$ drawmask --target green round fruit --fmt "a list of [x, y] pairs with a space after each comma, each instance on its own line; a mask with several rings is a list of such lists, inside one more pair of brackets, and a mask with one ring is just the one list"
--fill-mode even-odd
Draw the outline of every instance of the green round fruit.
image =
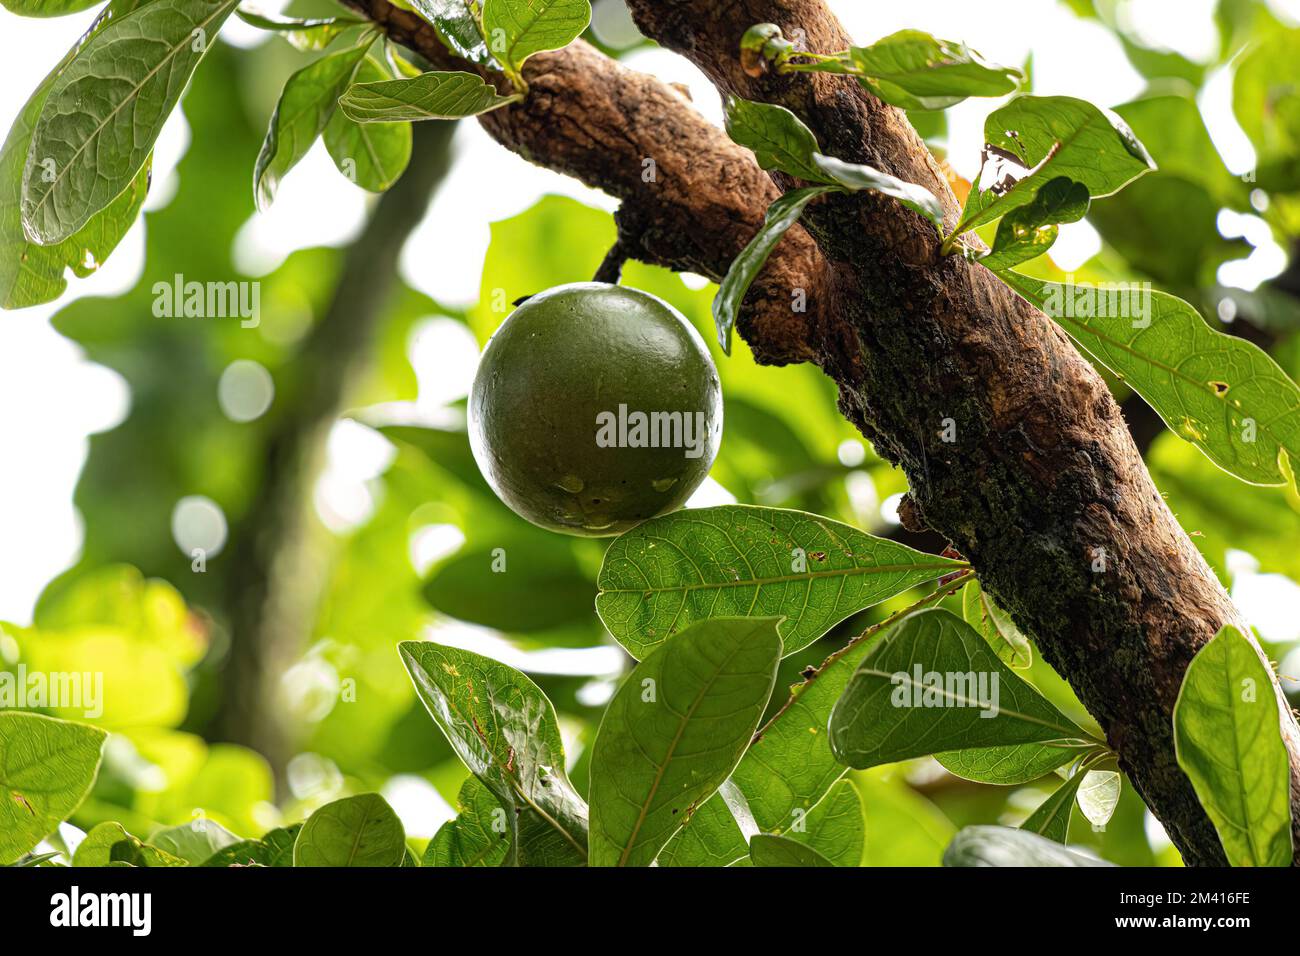
[[619, 534], [641, 521], [680, 507], [708, 475], [722, 434], [722, 399], [717, 371], [699, 334], [673, 307], [646, 292], [602, 283], [577, 283], [553, 288], [530, 298], [508, 317], [485, 348], [469, 399], [469, 431], [474, 454], [483, 475], [504, 503], [534, 525], [572, 535], [599, 536]]

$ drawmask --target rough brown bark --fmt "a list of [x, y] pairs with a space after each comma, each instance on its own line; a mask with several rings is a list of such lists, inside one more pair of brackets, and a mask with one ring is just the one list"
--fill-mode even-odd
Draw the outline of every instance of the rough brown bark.
[[[840, 408], [885, 457], [904, 468], [911, 486], [908, 514], [950, 538], [1097, 719], [1130, 778], [1190, 864], [1223, 864], [1222, 846], [1174, 757], [1171, 714], [1183, 673], [1195, 652], [1225, 623], [1241, 623], [1237, 611], [1154, 487], [1117, 407], [1101, 379], [1056, 326], [980, 266], [940, 253], [932, 227], [879, 194], [833, 195], [808, 207], [803, 225], [783, 242], [746, 303], [739, 330], [763, 362], [813, 360], [840, 386]], [[703, 121], [668, 86], [615, 65], [581, 43], [531, 60], [525, 72], [532, 91], [525, 103], [487, 115], [483, 124], [499, 141], [534, 162], [570, 173], [623, 199], [623, 243], [637, 258], [717, 277], [756, 229], [775, 190], [748, 155]], [[740, 67], [737, 44], [750, 24], [773, 21], [816, 52], [844, 49], [850, 40], [820, 0], [628, 0], [643, 32], [689, 58], [724, 92], [787, 106], [808, 123], [829, 155], [868, 164], [928, 188], [945, 201], [950, 225], [959, 211], [942, 172], [900, 112], [877, 101], [849, 78], [821, 75], [749, 77]], [[443, 68], [458, 68], [423, 22], [378, 0], [344, 0], [386, 27], [390, 35]], [[1293, 819], [1300, 825], [1300, 747], [1294, 722], [1284, 707], [1284, 728], [1293, 762]], [[808, 290], [809, 312], [793, 313], [789, 299], [794, 287]], [[641, 161], [649, 156], [660, 170], [656, 184], [641, 181]], [[946, 418], [956, 425], [957, 442], [942, 441]]]

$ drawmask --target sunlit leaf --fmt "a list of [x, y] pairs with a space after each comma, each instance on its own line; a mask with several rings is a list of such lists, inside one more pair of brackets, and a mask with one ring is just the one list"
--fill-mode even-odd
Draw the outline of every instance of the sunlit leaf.
[[479, 76], [462, 72], [426, 72], [416, 77], [357, 84], [348, 89], [338, 102], [346, 117], [358, 123], [386, 123], [435, 119], [454, 119], [476, 115], [516, 102], [517, 96], [502, 96]]
[[943, 865], [949, 867], [1104, 867], [1112, 864], [1068, 850], [1056, 842], [1040, 835], [1015, 828], [981, 825], [967, 827], [959, 832], [943, 855]]
[[588, 0], [483, 0], [483, 23], [493, 54], [509, 71], [518, 72], [527, 58], [536, 53], [563, 48], [579, 36], [591, 20], [591, 8]]
[[405, 835], [401, 821], [383, 798], [377, 794], [370, 793], [344, 798], [327, 804], [314, 812], [303, 825], [296, 838], [293, 851], [294, 867], [397, 867], [402, 865], [406, 854]]

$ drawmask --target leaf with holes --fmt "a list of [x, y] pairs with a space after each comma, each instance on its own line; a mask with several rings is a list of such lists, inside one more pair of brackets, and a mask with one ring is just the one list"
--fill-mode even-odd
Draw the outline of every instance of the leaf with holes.
[[24, 712], [0, 713], [0, 865], [13, 862], [33, 848], [76, 810], [88, 793], [95, 779], [106, 734], [98, 728]]
[[89, 38], [54, 81], [35, 126], [24, 171], [21, 210], [25, 233], [39, 244], [48, 245], [68, 239], [128, 188], [142, 169], [163, 126], [202, 57], [215, 41], [216, 33], [235, 8], [239, 0], [154, 0], [117, 19]]
[[488, 789], [476, 777], [471, 776], [463, 783], [458, 796], [458, 817], [443, 824], [429, 844], [422, 860], [422, 866], [451, 867], [500, 866], [505, 859], [510, 849], [510, 834], [506, 819], [506, 812]]
[[698, 622], [646, 658], [625, 679], [606, 709], [593, 747], [591, 767], [591, 864], [595, 866], [648, 866], [692, 813], [726, 781], [748, 746], [773, 689], [782, 649], [774, 618], [725, 618]]
[[712, 309], [719, 343], [725, 353], [730, 355], [732, 334], [742, 301], [752, 283], [767, 261], [772, 251], [789, 229], [799, 219], [809, 202], [835, 187], [819, 186], [796, 190], [782, 195], [769, 206], [762, 226], [745, 248], [733, 261], [714, 299]]
[[1191, 305], [1172, 295], [1153, 291], [1141, 284], [1106, 286], [1049, 283], [1014, 272], [998, 273], [1015, 291], [1055, 320], [1089, 356], [1115, 373], [1155, 410], [1174, 433], [1198, 446], [1217, 466], [1252, 484], [1273, 485], [1289, 483], [1288, 471], [1300, 458], [1300, 389], [1268, 354], [1249, 341], [1211, 329]]
[[1071, 97], [1021, 96], [990, 114], [985, 123], [985, 163], [971, 190], [961, 219], [953, 234], [958, 235], [1033, 202], [1042, 187], [1062, 176], [1082, 185], [1094, 199], [1110, 195], [1155, 166], [1148, 153], [1124, 121], [1112, 112]]
[[614, 637], [638, 660], [692, 622], [709, 618], [737, 616], [785, 617], [779, 629], [788, 654], [803, 649], [853, 613], [964, 566], [961, 562], [920, 552], [825, 518], [793, 510], [736, 505], [690, 509], [650, 519], [617, 538], [607, 551], [597, 582], [596, 612]]
[[481, 78], [472, 74], [460, 72], [427, 72], [415, 77], [352, 85], [340, 100], [340, 108], [352, 120], [359, 123], [384, 123], [438, 119], [454, 119], [478, 115], [518, 101], [518, 95], [502, 96]]
[[887, 630], [863, 659], [830, 717], [830, 747], [840, 761], [859, 769], [945, 751], [1029, 743], [1087, 739], [1087, 735], [998, 659], [987, 643], [967, 623], [944, 609], [928, 609], [912, 614]]
[[491, 51], [508, 72], [517, 74], [527, 58], [536, 53], [564, 48], [586, 29], [591, 17], [591, 8], [588, 0], [483, 0], [483, 24]]
[[1272, 677], [1254, 644], [1229, 624], [1197, 652], [1187, 670], [1174, 710], [1173, 722], [1177, 760], [1190, 779], [1200, 801], [1217, 830], [1230, 866], [1289, 866], [1293, 857], [1289, 758], [1280, 727], [1279, 708]]
[[400, 654], [421, 700], [460, 758], [505, 809], [513, 840], [507, 863], [522, 865], [583, 865], [587, 854], [587, 807], [574, 790], [565, 773], [565, 757], [554, 709], [540, 689], [526, 676], [490, 658], [475, 653], [416, 640], [399, 644]]

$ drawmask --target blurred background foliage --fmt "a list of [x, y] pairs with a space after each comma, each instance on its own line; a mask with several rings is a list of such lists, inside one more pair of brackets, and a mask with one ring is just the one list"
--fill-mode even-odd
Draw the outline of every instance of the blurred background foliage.
[[[420, 635], [486, 652], [530, 673], [557, 705], [577, 788], [586, 792], [585, 757], [603, 705], [629, 661], [604, 632], [591, 607], [603, 543], [546, 535], [501, 506], [480, 477], [464, 434], [464, 368], [470, 336], [481, 348], [517, 299], [559, 283], [590, 279], [615, 236], [610, 213], [561, 196], [545, 196], [527, 211], [493, 225], [477, 303], [452, 308], [408, 286], [397, 273], [397, 251], [437, 188], [457, 188], [448, 130], [419, 130], [412, 167], [426, 174], [370, 206], [368, 224], [351, 247], [300, 249], [265, 277], [241, 274], [232, 252], [235, 235], [253, 212], [250, 170], [279, 87], [304, 58], [277, 40], [249, 50], [215, 47], [182, 103], [195, 138], [179, 164], [179, 192], [147, 217], [145, 274], [124, 296], [76, 299], [53, 318], [55, 329], [127, 382], [131, 408], [122, 424], [93, 438], [74, 501], [84, 521], [84, 545], [77, 564], [48, 584], [29, 626], [0, 627], [0, 663], [7, 669], [103, 672], [106, 692], [98, 724], [112, 732], [97, 787], [72, 822], [82, 828], [113, 818], [139, 834], [205, 814], [245, 837], [302, 817], [317, 806], [351, 792], [381, 790], [402, 816], [416, 850], [453, 811], [465, 772], [416, 701], [394, 644]], [[1266, 346], [1294, 377], [1300, 373], [1300, 33], [1256, 0], [1220, 0], [1215, 13], [1220, 49], [1208, 63], [1150, 46], [1125, 27], [1120, 0], [1068, 0], [1074, 14], [1112, 30], [1148, 89], [1119, 108], [1161, 167], [1089, 213], [1102, 248], [1074, 273], [1076, 280], [1146, 279], [1199, 305], [1208, 322]], [[742, 501], [809, 510], [934, 551], [944, 543], [903, 532], [892, 509], [906, 484], [840, 418], [832, 385], [812, 367], [759, 368], [742, 344], [729, 359], [713, 346], [726, 397], [725, 442], [699, 503]], [[1248, 487], [1221, 472], [1113, 383], [1160, 489], [1226, 586], [1272, 574], [1300, 582], [1300, 504], [1283, 489]], [[956, 779], [929, 759], [853, 775], [866, 823], [865, 863], [934, 865], [958, 826], [1023, 820], [1049, 787], [993, 788]], [[261, 281], [261, 323], [155, 318], [153, 284], [176, 276]], [[1121, 864], [1175, 864], [1178, 857], [1129, 787], [1103, 832], [1077, 819], [1072, 839]], [[1197, 98], [1225, 66], [1234, 77], [1233, 109], [1259, 160], [1250, 174], [1230, 173], [1205, 128]], [[1289, 259], [1279, 275], [1249, 291], [1220, 283], [1221, 265], [1250, 255], [1253, 243], [1226, 227], [1236, 215], [1264, 225]], [[623, 281], [669, 300], [712, 342], [711, 284], [631, 262]], [[411, 362], [414, 338], [431, 324], [462, 330], [461, 351], [438, 365], [454, 384], [421, 380]], [[865, 626], [916, 599], [913, 593], [852, 619], [783, 665], [784, 684]], [[644, 47], [608, 0], [599, 0], [593, 39], [615, 56]], [[1038, 658], [1028, 676], [1069, 714], [1087, 720], [1066, 685]], [[942, 156], [948, 128], [943, 114], [918, 114], [915, 124]], [[274, 400], [250, 421], [229, 413], [269, 383]], [[291, 15], [329, 14], [323, 0], [289, 5]], [[495, 548], [506, 549], [508, 573], [484, 574]], [[1028, 270], [1057, 279], [1064, 273], [1045, 257]], [[397, 244], [388, 256], [374, 254], [378, 234]], [[1292, 645], [1270, 643], [1276, 659]]]

